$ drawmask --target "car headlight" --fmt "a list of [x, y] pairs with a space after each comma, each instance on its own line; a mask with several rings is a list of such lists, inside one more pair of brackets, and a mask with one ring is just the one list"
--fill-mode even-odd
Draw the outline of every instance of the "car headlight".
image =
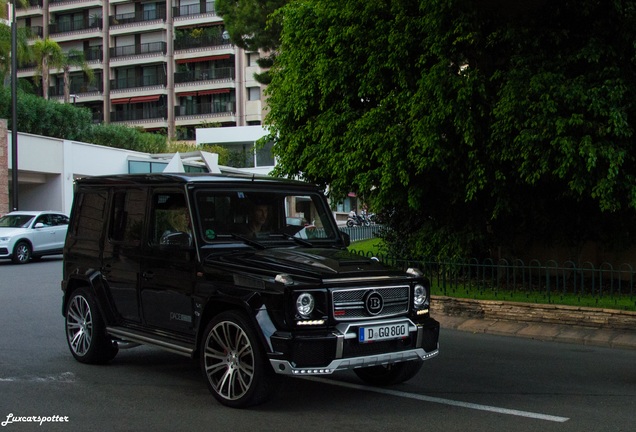
[[425, 304], [427, 299], [427, 294], [428, 296], [427, 290], [423, 285], [419, 284], [414, 287], [414, 291], [413, 304], [416, 309], [418, 309], [422, 308]]
[[309, 318], [314, 309], [315, 305], [315, 301], [313, 295], [309, 293], [303, 293], [298, 296], [296, 303], [296, 308], [299, 315], [304, 318]]
[[0, 237], [0, 242], [7, 242], [9, 241], [9, 237]]

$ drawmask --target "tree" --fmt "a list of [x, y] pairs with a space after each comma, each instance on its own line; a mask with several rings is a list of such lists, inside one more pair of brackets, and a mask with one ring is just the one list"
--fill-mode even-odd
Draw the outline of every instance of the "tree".
[[60, 60], [59, 69], [63, 71], [64, 89], [64, 103], [70, 103], [70, 87], [71, 83], [70, 74], [70, 70], [73, 66], [81, 68], [86, 76], [89, 83], [93, 81], [94, 77], [94, 72], [88, 66], [87, 62], [85, 61], [83, 52], [76, 50], [70, 50], [66, 53], [62, 53], [62, 56]]
[[267, 51], [274, 51], [279, 47], [281, 24], [272, 14], [290, 1], [288, 0], [216, 0], [216, 12], [223, 17], [225, 28], [228, 32], [233, 43], [242, 48], [252, 51], [262, 50]]
[[267, 91], [269, 111], [266, 121], [278, 160], [277, 173], [327, 185], [335, 197], [352, 190], [372, 199], [389, 217], [394, 249], [411, 255], [436, 254], [451, 255], [486, 254], [501, 246], [513, 256], [534, 239], [577, 246], [588, 240], [612, 242], [619, 238], [634, 242], [627, 229], [636, 222], [636, 152], [633, 145], [636, 85], [636, 8], [630, 2], [582, 0], [575, 2], [530, 1], [521, 9], [503, 7], [507, 2], [454, 0], [407, 1], [399, 0], [381, 2], [318, 0], [310, 2], [291, 2], [277, 13], [282, 26], [280, 52], [272, 70], [272, 81]]
[[49, 96], [50, 76], [50, 68], [61, 69], [64, 62], [64, 54], [61, 48], [57, 42], [48, 38], [44, 39], [39, 39], [34, 43], [33, 48], [34, 56], [38, 62], [36, 68], [36, 75], [41, 76], [42, 90], [43, 97], [48, 100]]

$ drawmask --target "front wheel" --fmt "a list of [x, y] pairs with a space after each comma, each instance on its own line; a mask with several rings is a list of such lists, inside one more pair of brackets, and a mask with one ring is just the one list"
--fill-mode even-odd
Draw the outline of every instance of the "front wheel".
[[201, 353], [201, 367], [205, 375], [209, 389], [214, 396], [221, 404], [235, 408], [242, 408], [259, 404], [266, 401], [271, 397], [275, 384], [275, 375], [267, 361], [266, 355], [259, 342], [255, 329], [245, 316], [237, 312], [226, 312], [217, 316], [210, 322], [205, 331]]
[[423, 362], [419, 360], [415, 360], [405, 362], [354, 369], [357, 376], [366, 383], [376, 386], [388, 386], [404, 382], [412, 378], [418, 373], [422, 366]]
[[32, 251], [30, 245], [24, 241], [20, 241], [15, 245], [12, 257], [12, 261], [17, 264], [23, 264], [27, 263], [31, 259]]
[[118, 347], [106, 333], [104, 323], [91, 294], [84, 288], [79, 288], [71, 297], [66, 308], [65, 318], [67, 342], [72, 354], [78, 362], [96, 364], [105, 363], [113, 359], [118, 351]]
[[346, 223], [346, 226], [350, 228], [354, 226], [354, 222], [350, 219], [348, 219]]

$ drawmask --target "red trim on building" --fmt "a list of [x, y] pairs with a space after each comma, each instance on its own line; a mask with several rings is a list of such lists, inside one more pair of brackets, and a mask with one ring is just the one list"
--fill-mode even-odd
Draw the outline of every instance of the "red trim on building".
[[176, 64], [181, 64], [195, 62], [212, 61], [229, 59], [231, 56], [228, 54], [224, 55], [219, 55], [211, 56], [199, 57], [180, 59], [176, 60]]
[[160, 95], [154, 95], [150, 96], [145, 96], [135, 97], [131, 98], [129, 103], [135, 103], [152, 102], [157, 101], [160, 99]]

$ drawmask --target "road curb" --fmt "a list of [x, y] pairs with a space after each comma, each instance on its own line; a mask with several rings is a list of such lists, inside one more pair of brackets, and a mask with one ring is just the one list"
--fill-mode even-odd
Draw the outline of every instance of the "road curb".
[[484, 333], [528, 338], [532, 339], [625, 349], [636, 349], [636, 312], [555, 305], [541, 305], [499, 301], [486, 301], [470, 299], [461, 299], [439, 296], [432, 296], [431, 314], [440, 322], [442, 328], [446, 328], [475, 333]]

